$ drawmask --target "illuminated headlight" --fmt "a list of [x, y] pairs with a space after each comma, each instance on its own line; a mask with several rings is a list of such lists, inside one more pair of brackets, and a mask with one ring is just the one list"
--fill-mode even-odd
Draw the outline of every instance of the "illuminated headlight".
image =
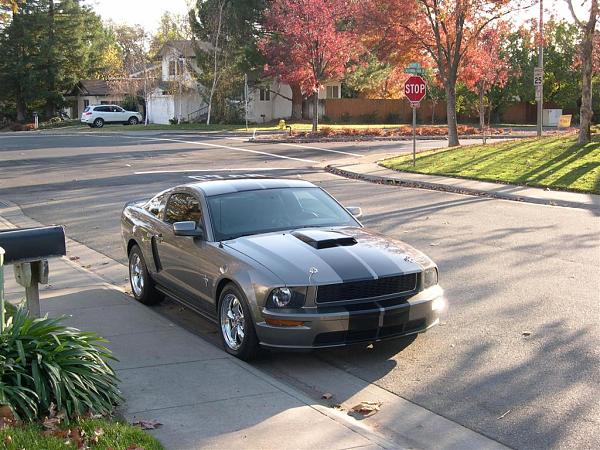
[[423, 273], [423, 289], [426, 289], [433, 286], [438, 284], [438, 273], [437, 268], [433, 267], [433, 268], [426, 269]]

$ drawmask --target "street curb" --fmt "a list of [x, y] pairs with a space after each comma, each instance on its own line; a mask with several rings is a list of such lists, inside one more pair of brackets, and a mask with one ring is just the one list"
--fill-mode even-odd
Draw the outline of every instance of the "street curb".
[[[247, 142], [262, 144], [295, 143], [321, 143], [354, 142], [367, 142], [372, 141], [391, 142], [412, 141], [412, 136], [399, 136], [393, 137], [371, 136], [341, 136], [338, 138], [310, 138], [276, 139], [254, 139], [250, 138]], [[497, 135], [493, 136], [487, 136], [487, 139], [501, 139], [505, 140], [530, 138], [533, 136], [526, 136]], [[416, 140], [431, 140], [448, 141], [448, 135], [438, 136], [440, 135], [428, 136], [416, 136]], [[460, 139], [482, 139], [482, 135], [466, 135], [458, 137]]]
[[537, 204], [549, 206], [566, 207], [590, 210], [597, 210], [598, 206], [575, 202], [552, 200], [545, 200], [506, 193], [501, 193], [493, 192], [471, 188], [456, 187], [443, 184], [411, 180], [373, 175], [368, 175], [350, 171], [331, 165], [327, 165], [324, 170], [329, 173], [346, 178], [369, 182], [377, 184], [383, 184], [403, 187], [425, 189], [460, 194], [527, 203]]

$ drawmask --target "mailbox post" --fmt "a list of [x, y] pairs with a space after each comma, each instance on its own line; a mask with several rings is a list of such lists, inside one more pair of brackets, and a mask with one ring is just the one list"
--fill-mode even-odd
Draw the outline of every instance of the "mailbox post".
[[[64, 228], [59, 226], [49, 227], [4, 230], [0, 231], [0, 246], [4, 251], [4, 263], [14, 265], [14, 272], [16, 281], [25, 288], [27, 306], [29, 313], [36, 318], [41, 315], [39, 298], [39, 284], [46, 284], [48, 280], [48, 258], [66, 255], [66, 249]], [[3, 269], [0, 263], [0, 274], [2, 302], [3, 298]], [[2, 303], [2, 315], [4, 310], [4, 304]], [[4, 316], [2, 319], [2, 325], [4, 322]]]
[[4, 298], [4, 257], [5, 251], [1, 246], [0, 248], [0, 333], [3, 331], [5, 319]]

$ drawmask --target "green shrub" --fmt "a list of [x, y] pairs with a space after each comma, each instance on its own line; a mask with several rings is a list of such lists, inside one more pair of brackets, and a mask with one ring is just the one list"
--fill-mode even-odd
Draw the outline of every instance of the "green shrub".
[[113, 359], [111, 352], [100, 344], [105, 341], [94, 333], [83, 332], [60, 324], [65, 318], [31, 318], [24, 308], [19, 308], [13, 311], [8, 311], [9, 318], [3, 331], [0, 335], [0, 404], [7, 404], [19, 418], [30, 420], [42, 417], [47, 414], [52, 404], [69, 420], [87, 413], [100, 414], [109, 414], [121, 400], [117, 385], [118, 380], [114, 372], [105, 361]]

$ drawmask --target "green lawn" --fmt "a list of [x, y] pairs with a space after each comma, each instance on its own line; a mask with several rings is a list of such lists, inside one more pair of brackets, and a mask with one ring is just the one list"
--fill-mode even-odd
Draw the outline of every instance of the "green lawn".
[[423, 152], [417, 155], [416, 167], [412, 167], [412, 155], [405, 155], [383, 161], [381, 165], [396, 170], [459, 177], [480, 180], [585, 192], [600, 193], [600, 136], [595, 135], [591, 143], [581, 146], [576, 143], [577, 136], [572, 134], [567, 136], [556, 136], [539, 139], [525, 139], [508, 141], [485, 145], [477, 145]]
[[[99, 419], [88, 419], [76, 424], [72, 424], [70, 429], [84, 430], [84, 442], [92, 450], [98, 450], [138, 448], [146, 450], [164, 450], [162, 445], [154, 438], [137, 427], [119, 422], [111, 422]], [[77, 446], [73, 439], [69, 442], [65, 442], [69, 439], [57, 432], [55, 436], [49, 435], [43, 435], [40, 425], [29, 425], [22, 427], [11, 427], [0, 429], [0, 449], [13, 450], [76, 450]], [[91, 440], [97, 435], [97, 442]]]

